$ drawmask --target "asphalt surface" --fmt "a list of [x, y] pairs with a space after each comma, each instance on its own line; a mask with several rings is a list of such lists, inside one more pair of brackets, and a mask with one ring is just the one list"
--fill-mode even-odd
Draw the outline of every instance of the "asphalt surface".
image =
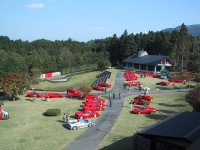
[[[121, 76], [117, 76], [115, 81], [115, 85], [113, 89], [105, 94], [101, 94], [103, 99], [104, 97], [109, 99], [109, 93], [113, 94], [114, 92], [116, 95], [116, 99], [113, 100], [112, 107], [109, 106], [109, 101], [108, 103], [108, 107], [107, 105], [105, 111], [102, 112], [100, 117], [96, 120], [95, 124], [97, 125], [93, 126], [95, 127], [89, 128], [81, 135], [67, 146], [64, 150], [79, 150], [77, 149], [86, 150], [95, 150], [98, 145], [109, 132], [115, 123], [117, 119], [120, 114], [123, 107], [123, 102], [125, 97], [132, 95], [137, 95], [144, 94], [144, 91], [139, 92], [138, 90], [132, 90], [129, 94], [128, 90], [123, 88], [123, 84], [125, 81], [124, 74], [125, 73], [120, 70], [117, 71], [121, 73]], [[188, 88], [187, 90], [172, 90], [166, 91], [168, 90], [149, 91], [151, 95], [152, 94], [173, 93], [178, 92], [188, 92]], [[118, 97], [120, 91], [122, 93], [121, 97], [121, 101]]]

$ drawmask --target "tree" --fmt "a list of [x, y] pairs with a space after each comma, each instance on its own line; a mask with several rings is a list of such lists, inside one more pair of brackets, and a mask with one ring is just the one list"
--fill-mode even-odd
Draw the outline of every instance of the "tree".
[[194, 89], [189, 91], [186, 95], [185, 100], [187, 102], [193, 107], [193, 111], [200, 111], [200, 88], [196, 89]]
[[24, 89], [28, 87], [29, 83], [28, 80], [23, 74], [19, 73], [8, 73], [2, 77], [1, 78], [0, 82], [1, 86], [1, 87], [3, 90], [3, 91], [12, 96], [13, 100], [14, 102], [17, 95], [22, 95], [24, 93]]
[[193, 73], [192, 72], [188, 72], [188, 70], [182, 70], [184, 71], [179, 72], [178, 76], [183, 80], [186, 80], [189, 84], [189, 80], [190, 82], [193, 78]]
[[110, 65], [110, 64], [109, 60], [100, 60], [98, 63], [98, 68], [101, 70], [108, 68]]

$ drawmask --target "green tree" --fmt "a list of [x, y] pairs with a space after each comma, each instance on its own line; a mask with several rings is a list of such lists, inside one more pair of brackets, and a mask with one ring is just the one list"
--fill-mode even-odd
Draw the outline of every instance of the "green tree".
[[15, 100], [15, 99], [17, 95], [21, 95], [25, 93], [24, 92], [25, 88], [27, 88], [29, 84], [28, 80], [23, 74], [19, 73], [7, 73], [7, 74], [2, 77], [1, 76], [0, 84], [3, 90], [3, 91], [12, 96], [14, 102]]

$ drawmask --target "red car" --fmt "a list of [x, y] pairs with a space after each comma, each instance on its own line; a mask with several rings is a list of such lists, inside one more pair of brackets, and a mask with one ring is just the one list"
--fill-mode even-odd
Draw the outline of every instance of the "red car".
[[86, 97], [86, 99], [91, 99], [98, 98], [100, 96], [92, 94], [88, 94]]
[[88, 106], [98, 105], [99, 106], [105, 106], [105, 104], [97, 101], [88, 101], [90, 102], [85, 102], [85, 105]]
[[80, 93], [80, 91], [74, 88], [69, 88], [67, 89], [69, 93]]
[[179, 83], [183, 83], [183, 80], [175, 78], [167, 80], [170, 82]]
[[102, 91], [104, 88], [100, 86], [96, 85], [97, 86], [92, 86], [93, 91], [94, 90], [97, 90]]
[[141, 96], [138, 96], [133, 99], [139, 99], [139, 97], [140, 97], [140, 100], [148, 100], [149, 101], [153, 99], [153, 97], [146, 95]]
[[48, 98], [49, 95], [49, 98], [61, 98], [65, 97], [65, 95], [61, 93], [47, 93], [49, 94], [45, 95], [45, 98]]
[[[132, 104], [136, 105], [134, 104], [143, 105], [143, 101], [146, 101], [144, 100], [134, 100], [133, 99]], [[147, 101], [150, 103], [151, 103], [151, 101]]]
[[134, 86], [139, 86], [137, 85], [141, 83], [139, 82], [131, 82], [127, 83], [128, 87], [129, 85]]
[[105, 100], [103, 99], [95, 98], [93, 99], [86, 99], [86, 102], [90, 102], [90, 103], [94, 102], [105, 103]]
[[103, 86], [101, 87], [106, 87], [111, 88], [113, 86], [110, 84], [101, 82], [97, 85]]
[[[36, 93], [36, 98], [40, 98], [44, 97], [44, 94], [40, 93]], [[30, 93], [27, 93], [27, 97], [33, 97], [34, 94], [32, 92], [28, 92]]]
[[164, 81], [156, 83], [158, 85], [162, 85], [166, 86], [170, 85], [170, 82], [167, 82]]
[[83, 106], [83, 108], [86, 112], [87, 110], [94, 111], [101, 111], [106, 109], [102, 106]]
[[133, 113], [137, 114], [148, 113], [152, 114], [156, 112], [156, 109], [151, 107], [140, 107], [142, 108], [137, 108], [133, 109]]
[[99, 117], [101, 115], [97, 112], [86, 111], [83, 111], [79, 112], [75, 112], [75, 117], [78, 119], [82, 119], [95, 117]]
[[68, 97], [71, 98], [75, 97], [84, 99], [86, 97], [85, 94], [81, 93], [68, 93]]

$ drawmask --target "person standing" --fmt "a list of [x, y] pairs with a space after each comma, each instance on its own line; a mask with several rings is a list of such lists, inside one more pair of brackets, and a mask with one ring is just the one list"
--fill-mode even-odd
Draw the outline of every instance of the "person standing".
[[110, 107], [112, 107], [112, 99], [110, 99]]
[[121, 101], [121, 91], [119, 94], [119, 98]]
[[130, 93], [130, 87], [128, 87], [128, 93]]
[[69, 113], [67, 113], [66, 119], [69, 120]]
[[63, 118], [63, 122], [66, 122], [66, 116], [64, 112]]
[[115, 93], [113, 93], [113, 101], [115, 98]]
[[132, 99], [131, 101], [131, 109], [132, 107]]

